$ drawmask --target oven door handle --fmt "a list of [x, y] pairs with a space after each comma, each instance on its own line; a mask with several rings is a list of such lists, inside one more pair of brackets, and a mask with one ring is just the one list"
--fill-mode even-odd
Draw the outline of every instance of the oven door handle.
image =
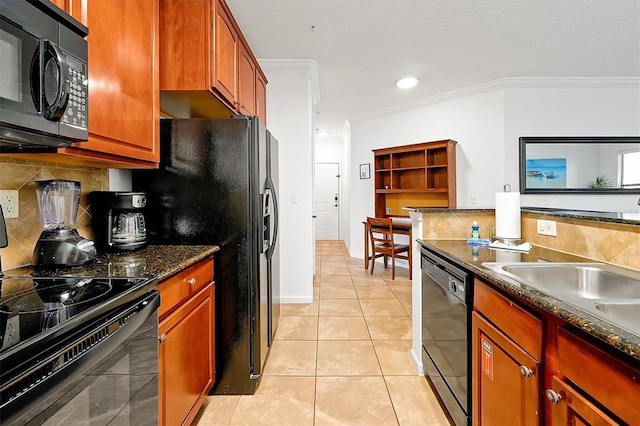
[[[29, 377], [39, 371], [46, 371], [48, 364], [57, 370], [43, 378], [40, 382], [7, 403], [0, 407], [0, 424], [11, 423], [19, 420], [24, 421], [30, 421], [30, 409], [35, 413], [40, 413], [38, 404], [54, 393], [59, 391], [66, 385], [75, 384], [75, 380], [95, 366], [128, 338], [150, 317], [157, 311], [160, 303], [160, 295], [155, 289], [149, 293], [147, 297], [130, 305], [124, 310], [118, 310], [118, 315], [113, 315], [103, 321], [101, 326], [96, 326], [92, 332], [87, 333], [65, 346], [63, 350], [46, 360], [44, 364], [40, 364], [32, 370], [19, 377], [2, 390], [4, 391], [13, 387], [20, 389], [21, 382], [29, 380]], [[110, 336], [92, 346], [80, 355], [72, 359], [60, 367], [55, 366], [65, 357], [65, 352], [81, 345], [95, 334], [95, 330], [103, 330], [106, 326], [110, 331]], [[136, 305], [140, 306], [140, 310], [132, 316], [121, 314]], [[124, 324], [118, 327], [121, 317], [129, 318]]]

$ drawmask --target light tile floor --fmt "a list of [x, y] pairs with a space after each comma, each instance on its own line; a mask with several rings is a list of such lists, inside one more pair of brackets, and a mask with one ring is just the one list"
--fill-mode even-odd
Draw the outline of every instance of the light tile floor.
[[396, 280], [391, 280], [391, 271], [377, 265], [373, 275], [363, 269], [363, 260], [350, 258], [343, 243], [335, 241], [318, 241], [316, 275], [314, 282], [314, 301], [310, 304], [283, 304], [277, 332], [256, 395], [208, 397], [194, 423], [201, 426], [224, 425], [449, 425], [448, 421], [424, 377], [417, 375], [410, 358], [411, 338], [411, 285], [407, 269], [396, 268]]

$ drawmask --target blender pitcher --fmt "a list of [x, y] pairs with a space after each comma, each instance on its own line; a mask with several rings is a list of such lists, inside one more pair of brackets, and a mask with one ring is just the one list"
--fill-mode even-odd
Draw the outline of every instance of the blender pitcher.
[[40, 214], [40, 221], [42, 226], [47, 230], [62, 229], [71, 229], [75, 224], [80, 199], [81, 189], [81, 183], [76, 181], [54, 180], [48, 180], [46, 181], [36, 181], [37, 200]]
[[32, 264], [38, 267], [49, 267], [78, 266], [86, 263], [94, 259], [96, 252], [93, 241], [88, 240], [78, 234], [77, 230], [73, 229], [75, 223], [79, 205], [81, 190], [81, 182], [56, 179], [53, 180], [36, 181], [36, 190], [41, 224], [45, 229], [41, 234], [36, 244], [33, 255]]

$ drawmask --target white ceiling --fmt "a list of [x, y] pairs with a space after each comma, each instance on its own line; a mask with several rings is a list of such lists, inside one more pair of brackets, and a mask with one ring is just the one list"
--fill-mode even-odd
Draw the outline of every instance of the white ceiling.
[[[226, 0], [252, 49], [258, 59], [312, 59], [318, 62], [320, 102], [317, 106], [316, 128], [329, 130], [332, 136], [340, 136], [345, 119], [358, 115], [506, 77], [640, 77], [640, 0]], [[411, 91], [402, 91], [394, 86], [395, 79], [412, 74], [420, 79], [419, 85]]]

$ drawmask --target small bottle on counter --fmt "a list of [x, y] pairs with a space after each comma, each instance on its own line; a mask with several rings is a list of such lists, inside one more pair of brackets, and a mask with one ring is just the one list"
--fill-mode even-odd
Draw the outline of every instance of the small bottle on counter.
[[472, 225], [471, 238], [475, 240], [480, 239], [479, 229], [479, 225], [477, 221], [473, 221]]

